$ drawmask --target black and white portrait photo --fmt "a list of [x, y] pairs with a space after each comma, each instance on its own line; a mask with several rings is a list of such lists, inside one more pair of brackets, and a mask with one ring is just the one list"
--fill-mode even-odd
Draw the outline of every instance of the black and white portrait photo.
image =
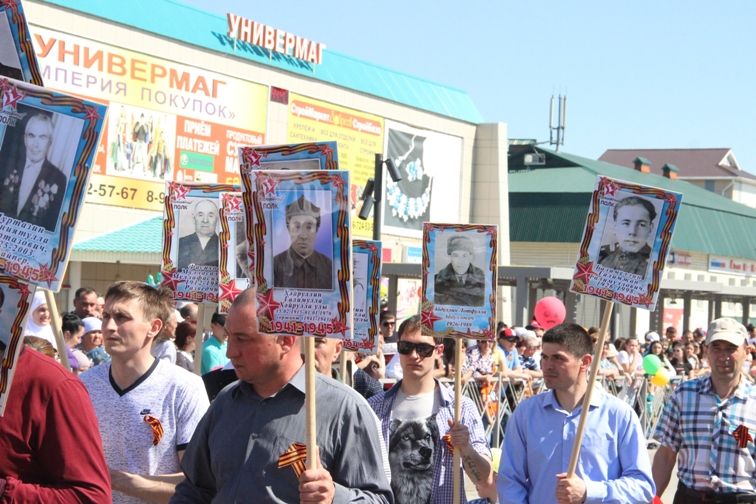
[[605, 226], [603, 231], [598, 263], [605, 267], [645, 277], [652, 251], [657, 223], [658, 210], [652, 201], [641, 196], [632, 195], [616, 201], [607, 218]]
[[241, 218], [234, 223], [235, 241], [235, 246], [236, 278], [249, 279], [251, 276], [249, 267], [248, 250], [246, 238], [246, 222], [245, 215], [241, 213]]
[[178, 223], [179, 227], [178, 260], [177, 268], [180, 270], [188, 268], [192, 265], [201, 266], [211, 266], [218, 267], [218, 254], [219, 246], [218, 229], [219, 217], [217, 203], [210, 198], [189, 198], [194, 200], [189, 209], [181, 212]]
[[51, 232], [55, 231], [65, 197], [67, 183], [74, 161], [82, 128], [82, 120], [61, 114], [54, 113], [19, 103], [16, 110], [23, 119], [6, 128], [0, 149], [0, 212], [11, 218], [31, 223]]
[[[330, 222], [330, 208], [321, 208], [325, 200], [318, 204], [314, 199], [314, 194], [302, 194], [285, 205], [285, 212], [278, 211], [274, 215], [274, 225], [277, 231], [275, 234], [273, 266], [273, 287], [331, 290], [333, 286], [333, 263], [332, 259], [333, 241]], [[285, 248], [278, 244], [286, 244]], [[282, 239], [278, 240], [279, 235]]]
[[18, 80], [23, 80], [23, 75], [15, 41], [5, 11], [0, 14], [0, 76], [4, 76], [10, 78]]
[[477, 257], [483, 257], [483, 252], [485, 248], [475, 242], [470, 236], [465, 234], [448, 232], [440, 236], [435, 250], [437, 270], [434, 276], [434, 304], [465, 306], [483, 306], [485, 298], [485, 275], [483, 270], [475, 264]]

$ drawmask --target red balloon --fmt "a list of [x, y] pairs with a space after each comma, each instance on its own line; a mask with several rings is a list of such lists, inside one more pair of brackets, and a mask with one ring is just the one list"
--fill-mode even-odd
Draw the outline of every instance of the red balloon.
[[540, 325], [546, 330], [548, 330], [555, 326], [564, 322], [566, 315], [566, 309], [563, 303], [559, 298], [552, 296], [541, 298], [535, 305], [535, 318]]

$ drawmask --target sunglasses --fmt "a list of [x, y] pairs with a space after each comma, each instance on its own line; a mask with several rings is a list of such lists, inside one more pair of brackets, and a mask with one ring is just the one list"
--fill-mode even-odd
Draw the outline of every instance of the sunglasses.
[[384, 321], [382, 324], [383, 327], [395, 326], [396, 324], [396, 322], [394, 321]]
[[399, 354], [406, 355], [411, 355], [413, 349], [419, 357], [424, 358], [430, 357], [433, 353], [436, 347], [437, 346], [426, 343], [414, 343], [401, 340], [397, 342], [397, 350]]

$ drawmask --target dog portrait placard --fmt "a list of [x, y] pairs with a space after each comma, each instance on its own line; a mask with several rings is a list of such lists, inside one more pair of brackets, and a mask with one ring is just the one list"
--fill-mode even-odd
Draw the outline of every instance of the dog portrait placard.
[[173, 291], [175, 300], [184, 300], [216, 303], [218, 299], [219, 285], [219, 215], [220, 195], [224, 193], [238, 191], [239, 187], [227, 184], [183, 184], [172, 182], [167, 184], [166, 191], [163, 233], [162, 268], [163, 285]]
[[492, 339], [495, 326], [497, 246], [497, 226], [442, 224], [425, 223], [423, 228], [422, 297], [422, 325], [424, 334], [440, 336], [463, 336], [469, 338]]
[[0, 4], [0, 76], [30, 83], [40, 86], [44, 86], [39, 67], [33, 47], [21, 0], [3, 0]]
[[251, 187], [251, 205], [244, 208], [248, 218], [253, 221], [254, 237], [249, 242], [255, 245], [254, 275], [257, 286], [257, 303], [260, 331], [265, 333], [324, 336], [345, 339], [351, 336], [351, 250], [348, 199], [349, 175], [344, 171], [257, 171], [249, 169], [241, 172], [246, 189]]
[[0, 276], [0, 417], [4, 412], [7, 399], [16, 365], [23, 343], [22, 339], [25, 319], [30, 307], [30, 304], [35, 288], [20, 281], [13, 277], [5, 276]]
[[570, 291], [594, 296], [643, 309], [653, 310], [656, 304], [661, 278], [682, 198], [681, 194], [653, 187], [631, 183], [599, 176], [593, 193]]
[[102, 105], [21, 82], [0, 78], [0, 95], [2, 102], [0, 113], [0, 272], [53, 291], [59, 290], [72, 244], [75, 226], [82, 205], [107, 108]]
[[241, 192], [220, 193], [219, 204], [220, 211], [219, 216], [220, 225], [219, 242], [219, 299], [219, 313], [227, 313], [236, 297], [244, 290], [250, 286], [253, 279], [249, 269], [248, 256], [248, 248], [246, 238], [246, 229], [247, 221], [245, 215]]
[[353, 332], [352, 339], [344, 340], [343, 347], [348, 350], [358, 351], [364, 354], [374, 353], [377, 347], [378, 327], [380, 308], [381, 249], [381, 241], [363, 240], [353, 240], [352, 244], [353, 284]]

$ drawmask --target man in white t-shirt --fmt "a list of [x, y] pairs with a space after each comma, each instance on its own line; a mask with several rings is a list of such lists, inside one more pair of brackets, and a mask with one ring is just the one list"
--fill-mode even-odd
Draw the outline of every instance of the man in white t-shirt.
[[[429, 502], [441, 504], [451, 503], [453, 498], [452, 481], [453, 476], [452, 447], [459, 450], [465, 471], [476, 485], [489, 486], [493, 484], [490, 452], [485, 436], [480, 415], [470, 398], [461, 397], [461, 422], [454, 422], [454, 395], [452, 390], [440, 384], [434, 377], [434, 356], [442, 355], [443, 345], [432, 337], [422, 335], [420, 317], [414, 316], [404, 321], [399, 328], [397, 347], [404, 378], [388, 391], [373, 396], [368, 401], [381, 422], [383, 438], [387, 443], [392, 477], [391, 484], [396, 504], [411, 504]], [[461, 502], [468, 502], [461, 488]]]
[[100, 365], [81, 375], [95, 408], [112, 481], [114, 503], [166, 502], [175, 491], [175, 485], [183, 479], [180, 467], [180, 461], [196, 427], [209, 405], [206, 392], [201, 378], [162, 359], [157, 359], [150, 354], [153, 341], [172, 311], [172, 299], [170, 291], [154, 288], [145, 283], [127, 281], [113, 284], [106, 293], [102, 325], [105, 348], [112, 358], [111, 363]]

